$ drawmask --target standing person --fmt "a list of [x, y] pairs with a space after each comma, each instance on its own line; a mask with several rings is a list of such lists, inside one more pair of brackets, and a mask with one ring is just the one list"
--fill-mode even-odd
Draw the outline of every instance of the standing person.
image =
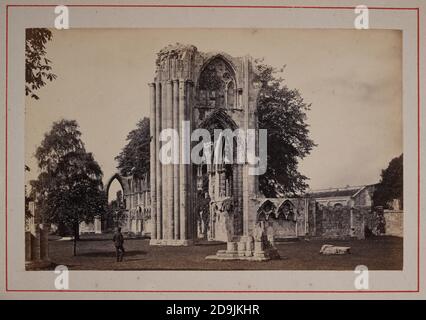
[[112, 240], [113, 240], [116, 250], [116, 256], [117, 262], [122, 262], [125, 251], [124, 246], [123, 248], [124, 238], [121, 232], [121, 227], [118, 227], [116, 232], [115, 232]]

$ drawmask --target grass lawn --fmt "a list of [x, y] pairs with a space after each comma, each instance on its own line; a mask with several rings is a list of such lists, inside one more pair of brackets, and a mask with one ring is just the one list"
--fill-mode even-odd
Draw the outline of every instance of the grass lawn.
[[[65, 265], [72, 270], [203, 270], [350, 270], [354, 270], [357, 265], [365, 265], [371, 270], [401, 270], [403, 262], [403, 238], [391, 237], [380, 237], [363, 240], [350, 240], [346, 241], [330, 240], [314, 240], [308, 241], [302, 240], [291, 242], [276, 243], [281, 256], [281, 260], [273, 260], [265, 262], [205, 260], [206, 256], [214, 254], [220, 249], [225, 249], [227, 244], [206, 242], [189, 247], [149, 246], [149, 239], [126, 239], [124, 244], [126, 251], [123, 262], [119, 263], [115, 262], [115, 249], [111, 240], [112, 234], [103, 234], [101, 235], [84, 235], [78, 243], [77, 256], [72, 255], [73, 242], [68, 240], [63, 241], [51, 240], [49, 244], [49, 256], [54, 265]], [[325, 256], [318, 253], [323, 244], [332, 244], [351, 247], [351, 254], [338, 256]]]

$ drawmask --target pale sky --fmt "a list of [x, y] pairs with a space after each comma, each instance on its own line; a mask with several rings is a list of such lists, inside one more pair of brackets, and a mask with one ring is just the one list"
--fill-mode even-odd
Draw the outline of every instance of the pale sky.
[[300, 171], [310, 178], [309, 184], [312, 189], [368, 184], [378, 182], [381, 171], [392, 158], [402, 153], [402, 36], [399, 31], [385, 30], [371, 30], [221, 29], [72, 29], [63, 31], [53, 30], [53, 39], [47, 46], [48, 58], [53, 61], [54, 72], [59, 77], [37, 92], [41, 100], [26, 99], [26, 164], [32, 168], [26, 179], [34, 179], [37, 175], [37, 167], [33, 155], [45, 132], [49, 131], [53, 121], [64, 118], [78, 120], [87, 151], [93, 152], [104, 173], [104, 182], [116, 171], [115, 157], [125, 144], [125, 138], [141, 118], [149, 115], [149, 96], [147, 84], [153, 80], [157, 52], [166, 45], [177, 42], [195, 45], [200, 52], [223, 51], [233, 56], [242, 56], [248, 54], [256, 58], [264, 57], [266, 63], [278, 67], [286, 65], [283, 75], [289, 88], [298, 88], [307, 103], [313, 103], [306, 122], [310, 125], [311, 136], [318, 145], [300, 164]]

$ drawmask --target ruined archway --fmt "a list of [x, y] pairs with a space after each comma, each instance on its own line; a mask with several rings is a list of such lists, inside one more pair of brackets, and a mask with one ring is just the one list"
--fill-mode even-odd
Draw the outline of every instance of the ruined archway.
[[126, 214], [127, 206], [126, 196], [124, 196], [128, 194], [128, 187], [125, 180], [119, 173], [115, 173], [110, 177], [105, 185], [104, 189], [107, 197], [109, 197], [110, 189], [114, 181], [117, 181], [121, 188], [116, 194], [112, 201], [107, 202], [109, 207], [108, 214], [103, 220], [103, 230], [111, 230], [120, 225], [121, 226], [123, 220]]
[[[236, 124], [224, 109], [217, 109], [199, 124], [199, 128], [209, 130], [212, 143], [210, 147], [211, 162], [205, 160], [204, 162], [198, 165], [193, 165], [193, 170], [194, 184], [196, 188], [195, 206], [196, 210], [197, 236], [200, 238], [206, 238], [210, 240], [217, 240], [228, 241], [229, 234], [238, 235], [242, 234], [242, 210], [241, 210], [243, 198], [241, 182], [242, 182], [242, 164], [237, 162], [237, 137], [234, 132], [238, 128]], [[215, 136], [215, 130], [219, 130], [232, 132], [232, 136], [223, 135]], [[219, 158], [220, 162], [216, 162], [216, 153], [220, 152], [224, 156]], [[225, 148], [232, 147], [231, 157], [225, 152]]]
[[108, 180], [106, 184], [105, 185], [105, 190], [107, 194], [111, 185], [114, 180], [117, 180], [121, 186], [124, 193], [127, 193], [127, 187], [124, 180], [126, 180], [118, 173], [114, 173]]

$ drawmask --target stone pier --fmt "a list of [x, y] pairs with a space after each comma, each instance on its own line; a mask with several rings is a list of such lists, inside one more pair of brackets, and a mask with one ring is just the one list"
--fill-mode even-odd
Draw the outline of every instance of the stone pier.
[[26, 269], [32, 269], [43, 268], [51, 265], [49, 258], [49, 248], [48, 243], [49, 225], [43, 223], [39, 213], [36, 207], [35, 202], [30, 202], [29, 207], [30, 215], [26, 217], [25, 248], [25, 263]]
[[[151, 97], [150, 102], [151, 119], [154, 119], [150, 124], [151, 132], [155, 132], [151, 140], [150, 152], [151, 174], [151, 202], [152, 206], [151, 217], [154, 227], [151, 237], [150, 245], [187, 245], [191, 244], [190, 238], [192, 238], [188, 233], [188, 219], [191, 211], [190, 198], [187, 191], [190, 187], [189, 175], [190, 165], [181, 163], [177, 164], [170, 163], [164, 164], [159, 159], [160, 147], [169, 142], [159, 138], [161, 130], [166, 128], [178, 130], [179, 134], [188, 135], [187, 131], [182, 128], [182, 121], [189, 121], [188, 92], [192, 87], [188, 79], [171, 77], [166, 80], [157, 81], [149, 84]], [[183, 146], [178, 142], [171, 153], [184, 158], [182, 150]], [[183, 151], [189, 152], [189, 149]]]

